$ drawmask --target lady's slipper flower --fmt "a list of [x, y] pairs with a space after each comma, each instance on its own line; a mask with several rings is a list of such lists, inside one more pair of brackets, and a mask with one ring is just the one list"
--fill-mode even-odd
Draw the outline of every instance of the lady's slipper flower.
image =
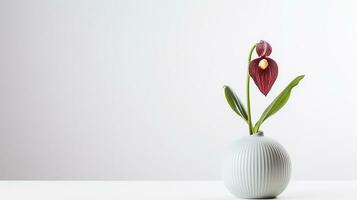
[[272, 48], [268, 42], [261, 40], [256, 46], [256, 51], [259, 57], [253, 60], [249, 63], [249, 73], [252, 78], [259, 89], [265, 96], [268, 94], [272, 87], [278, 75], [278, 67], [276, 62], [272, 59], [268, 57], [271, 53], [272, 52]]

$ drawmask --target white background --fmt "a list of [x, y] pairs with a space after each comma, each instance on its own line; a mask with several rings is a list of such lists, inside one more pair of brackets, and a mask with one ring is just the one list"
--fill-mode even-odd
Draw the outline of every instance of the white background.
[[246, 125], [230, 110], [225, 101], [222, 90], [224, 83], [232, 86], [244, 101], [245, 95], [246, 60], [249, 48], [261, 39], [269, 41], [273, 47], [272, 57], [279, 65], [279, 76], [268, 97], [263, 97], [252, 83], [252, 115], [256, 119], [273, 98], [297, 75], [306, 74], [305, 78], [295, 89], [290, 100], [283, 110], [267, 121], [262, 128], [266, 135], [279, 141], [289, 151], [293, 164], [293, 180], [324, 180], [357, 179], [357, 148], [356, 113], [357, 23], [356, 4], [352, 1], [233, 1], [79, 1], [1, 0], [0, 8], [0, 179], [147, 179], [151, 180], [186, 179], [199, 180], [220, 179], [220, 160], [224, 147], [236, 139], [248, 134]]

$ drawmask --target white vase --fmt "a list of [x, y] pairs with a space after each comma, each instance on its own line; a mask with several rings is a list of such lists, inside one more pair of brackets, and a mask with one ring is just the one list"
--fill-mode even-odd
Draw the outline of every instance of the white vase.
[[267, 137], [263, 136], [262, 132], [257, 133], [259, 134], [246, 136], [236, 141], [230, 146], [227, 149], [224, 156], [223, 165], [223, 180], [226, 186], [231, 193], [240, 198], [273, 198], [280, 194], [286, 187], [290, 179], [291, 169], [291, 165], [289, 157], [284, 148], [277, 142]]

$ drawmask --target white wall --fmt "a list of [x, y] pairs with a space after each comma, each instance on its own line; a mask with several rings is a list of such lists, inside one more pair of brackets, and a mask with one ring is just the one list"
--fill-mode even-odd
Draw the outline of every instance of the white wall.
[[218, 179], [221, 154], [225, 146], [234, 140], [248, 134], [246, 125], [229, 110], [222, 93], [222, 84], [232, 85], [244, 100], [246, 58], [250, 46], [261, 39], [269, 41], [273, 47], [272, 57], [279, 63], [279, 77], [268, 97], [263, 97], [252, 83], [253, 114], [255, 118], [289, 81], [299, 74], [306, 74], [305, 78], [293, 92], [292, 97], [284, 109], [266, 122], [263, 128], [266, 135], [275, 139], [285, 146], [293, 160], [293, 179], [357, 179], [357, 132], [355, 127], [357, 108], [356, 80], [357, 24], [356, 4], [352, 1], [167, 1], [78, 1], [2, 0], [0, 7], [0, 179]]

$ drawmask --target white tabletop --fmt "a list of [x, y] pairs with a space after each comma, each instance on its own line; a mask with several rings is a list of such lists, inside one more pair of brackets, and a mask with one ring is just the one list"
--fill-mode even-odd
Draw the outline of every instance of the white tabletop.
[[[98, 199], [103, 200], [107, 199], [124, 200], [179, 200], [189, 200], [193, 199], [198, 200], [224, 200], [235, 199], [225, 188], [222, 182], [218, 181], [0, 181], [0, 199], [13, 200], [33, 199], [40, 200], [59, 200], [86, 199], [84, 200]], [[318, 181], [305, 181], [301, 182], [291, 182], [286, 190], [277, 199], [319, 200], [328, 200], [332, 199], [341, 200], [350, 200], [357, 199], [357, 181], [338, 181], [334, 182]]]

